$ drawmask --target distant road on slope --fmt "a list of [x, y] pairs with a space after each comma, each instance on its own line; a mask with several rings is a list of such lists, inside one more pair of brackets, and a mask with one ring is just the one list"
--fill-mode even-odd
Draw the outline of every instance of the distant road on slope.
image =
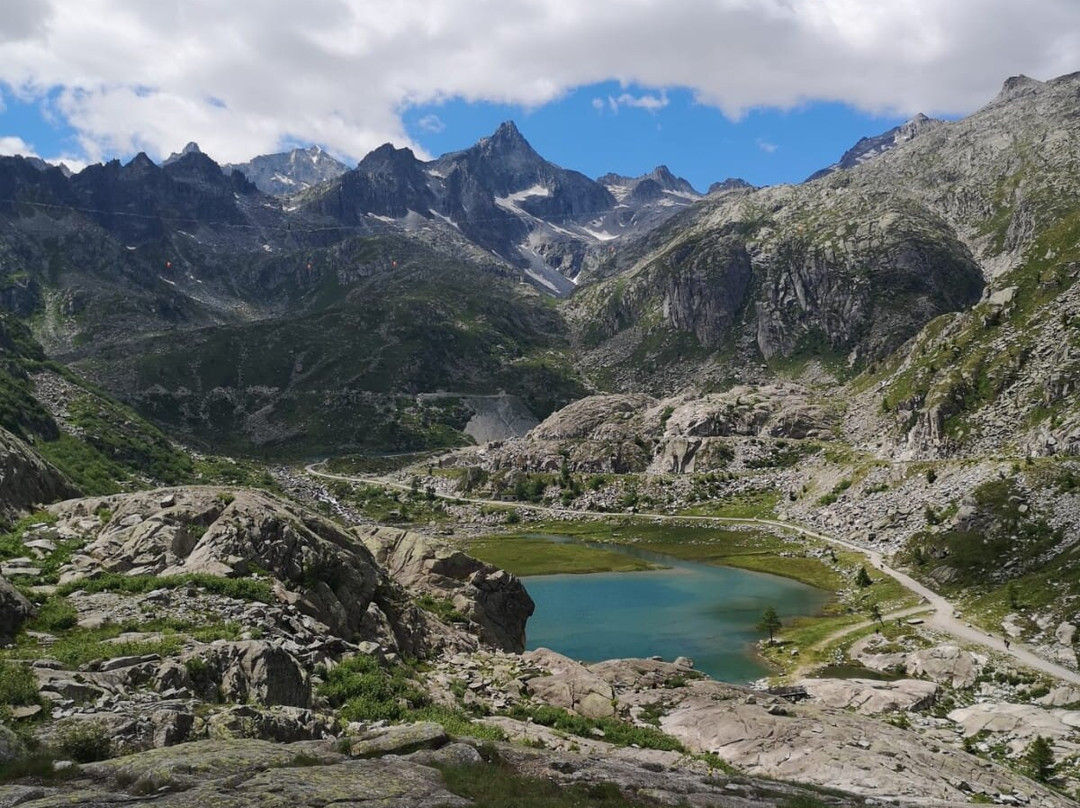
[[[1019, 643], [1011, 641], [1006, 648], [1005, 638], [981, 631], [957, 616], [957, 607], [940, 595], [904, 573], [887, 565], [880, 552], [862, 547], [852, 542], [824, 534], [790, 522], [771, 519], [710, 516], [682, 516], [641, 513], [636, 518], [675, 522], [698, 521], [708, 523], [767, 525], [817, 539], [865, 555], [876, 568], [925, 600], [934, 613], [928, 623], [957, 638], [1010, 656], [1031, 668], [1041, 671], [1061, 680], [1080, 685], [1080, 674], [1037, 655]], [[608, 512], [577, 510], [524, 503], [462, 497], [454, 495], [436, 493], [437, 498], [481, 505], [518, 508], [569, 519], [576, 515], [609, 518], [620, 515]], [[321, 463], [307, 465], [306, 471], [313, 476], [355, 483], [377, 485], [410, 492], [410, 486], [375, 477], [357, 477], [333, 474], [316, 469]]]

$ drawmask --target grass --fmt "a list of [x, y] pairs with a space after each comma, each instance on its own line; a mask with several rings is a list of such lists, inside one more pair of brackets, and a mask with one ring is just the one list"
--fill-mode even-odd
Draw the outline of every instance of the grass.
[[779, 492], [772, 489], [742, 493], [681, 510], [680, 515], [710, 516], [751, 519], [758, 518], [776, 518], [776, 506], [779, 500]]
[[518, 535], [483, 537], [470, 542], [465, 549], [470, 555], [520, 576], [559, 574], [569, 573], [576, 574], [603, 572], [626, 572], [658, 569], [659, 565], [612, 550], [606, 550], [568, 542], [558, 542], [545, 539]]
[[668, 751], [686, 752], [685, 748], [677, 739], [650, 726], [643, 727], [611, 718], [592, 719], [569, 712], [561, 708], [544, 705], [516, 705], [506, 713], [509, 717], [522, 721], [528, 721], [569, 734], [585, 738], [596, 738], [598, 730], [602, 732], [603, 741], [619, 746], [635, 746], [641, 748]]
[[835, 591], [843, 585], [843, 580], [822, 561], [805, 555], [805, 548], [816, 543], [807, 539], [792, 540], [763, 531], [729, 529], [690, 523], [653, 523], [646, 518], [637, 520], [629, 518], [600, 522], [542, 522], [531, 525], [536, 533], [571, 536], [583, 541], [630, 545], [648, 551], [694, 562], [742, 568], [786, 577], [829, 591]]
[[88, 593], [113, 592], [132, 594], [142, 594], [158, 589], [174, 589], [191, 586], [202, 588], [212, 593], [235, 598], [239, 600], [272, 603], [275, 599], [271, 585], [267, 581], [250, 578], [227, 578], [201, 573], [194, 573], [170, 576], [127, 575], [110, 573], [98, 577], [69, 582], [57, 588], [57, 594], [63, 596], [79, 590]]
[[[76, 668], [94, 660], [155, 654], [165, 657], [177, 653], [189, 637], [207, 643], [218, 639], [239, 640], [244, 630], [240, 624], [229, 621], [197, 623], [172, 619], [161, 619], [146, 621], [129, 621], [93, 629], [78, 628], [74, 623], [74, 610], [59, 598], [53, 597], [43, 605], [37, 617], [27, 627], [39, 631], [47, 631], [55, 635], [55, 642], [46, 645], [25, 634], [19, 635], [13, 647], [1, 653], [17, 659], [49, 657], [56, 659], [69, 668]], [[120, 642], [113, 641], [122, 634], [133, 632], [160, 634], [160, 638]], [[60, 628], [52, 614], [62, 614], [66, 619]], [[0, 660], [0, 664], [9, 666], [15, 662]]]

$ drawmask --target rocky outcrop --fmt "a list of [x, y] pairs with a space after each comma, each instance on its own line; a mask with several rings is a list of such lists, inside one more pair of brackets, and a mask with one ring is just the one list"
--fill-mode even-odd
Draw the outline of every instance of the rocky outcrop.
[[524, 651], [526, 622], [534, 610], [534, 604], [518, 577], [473, 558], [433, 538], [410, 532], [384, 528], [368, 528], [355, 530], [377, 561], [394, 580], [411, 590], [450, 600], [456, 610], [475, 626], [481, 642], [496, 648], [517, 652]]
[[[406, 594], [385, 575], [366, 548], [338, 526], [307, 510], [258, 490], [190, 487], [62, 502], [51, 507], [59, 534], [88, 541], [62, 571], [62, 581], [73, 581], [103, 573], [168, 576], [196, 573], [227, 577], [268, 576], [278, 600], [326, 625], [333, 634], [347, 640], [370, 639], [413, 655], [423, 655], [428, 641], [428, 619], [410, 603]], [[110, 518], [104, 524], [97, 514], [108, 511]]]
[[77, 491], [65, 476], [46, 462], [24, 442], [4, 429], [0, 428], [0, 522], [9, 521], [34, 507], [77, 495]]
[[[565, 463], [569, 470], [580, 473], [631, 473], [684, 474], [727, 466], [744, 451], [753, 452], [756, 440], [741, 445], [735, 438], [767, 438], [778, 442], [790, 440], [833, 440], [839, 425], [836, 407], [804, 386], [786, 383], [755, 386], [739, 385], [723, 393], [678, 396], [659, 400], [645, 395], [595, 395], [580, 399], [553, 413], [524, 438], [461, 453], [459, 459], [474, 458], [492, 469], [516, 469], [559, 473]], [[768, 460], [747, 457], [751, 464], [768, 465]]]

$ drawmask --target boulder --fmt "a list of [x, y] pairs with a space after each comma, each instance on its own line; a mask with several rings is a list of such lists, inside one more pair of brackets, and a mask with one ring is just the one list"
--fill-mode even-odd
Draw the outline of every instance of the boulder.
[[1067, 647], [1071, 647], [1075, 642], [1077, 627], [1076, 625], [1068, 622], [1062, 622], [1057, 627], [1055, 633], [1055, 637], [1060, 644]]
[[373, 527], [355, 529], [357, 534], [374, 556], [375, 560], [388, 571], [393, 580], [410, 590], [448, 599], [476, 628], [480, 640], [493, 647], [514, 652], [524, 651], [526, 622], [536, 607], [519, 579], [513, 575], [476, 559], [431, 537], [395, 529]]
[[814, 700], [830, 707], [852, 709], [864, 715], [877, 715], [890, 712], [905, 711], [919, 711], [929, 708], [937, 697], [938, 685], [932, 682], [913, 680], [882, 681], [865, 679], [803, 679], [795, 684], [803, 687]]
[[0, 576], [0, 642], [10, 640], [17, 632], [23, 623], [33, 615], [33, 605], [8, 581]]
[[183, 686], [188, 683], [210, 700], [216, 700], [217, 694], [225, 701], [244, 703], [250, 701], [263, 706], [283, 705], [295, 707], [306, 707], [310, 703], [311, 691], [310, 682], [301, 663], [278, 643], [258, 640], [232, 642], [218, 641], [185, 654], [180, 659], [187, 681], [179, 671], [180, 665], [165, 666], [158, 674], [159, 688]]
[[64, 475], [44, 460], [26, 443], [5, 429], [0, 429], [0, 523], [13, 521], [20, 515], [39, 505], [78, 495], [77, 491]]
[[364, 758], [377, 757], [387, 754], [404, 755], [424, 749], [437, 749], [445, 745], [449, 739], [445, 730], [440, 724], [429, 722], [421, 722], [414, 724], [388, 727], [374, 731], [364, 737], [352, 740], [349, 749], [349, 756], [355, 758]]
[[949, 684], [954, 687], [964, 688], [973, 686], [983, 663], [979, 657], [954, 645], [945, 645], [917, 651], [907, 655], [905, 667], [907, 674], [914, 676], [924, 676], [935, 682]]
[[546, 649], [539, 649], [523, 656], [524, 661], [534, 663], [552, 672], [549, 676], [536, 677], [528, 681], [529, 692], [535, 698], [549, 705], [562, 708], [590, 718], [602, 718], [615, 716], [616, 694], [610, 683], [583, 665]]

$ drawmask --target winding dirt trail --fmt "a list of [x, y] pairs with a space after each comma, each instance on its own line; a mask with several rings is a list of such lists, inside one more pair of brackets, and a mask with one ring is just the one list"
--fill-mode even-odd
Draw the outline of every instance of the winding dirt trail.
[[[1080, 673], [1040, 657], [1022, 644], [1004, 638], [978, 629], [959, 617], [955, 605], [908, 575], [887, 565], [881, 553], [846, 540], [824, 534], [796, 524], [772, 519], [707, 516], [679, 516], [642, 513], [636, 518], [673, 522], [699, 521], [704, 523], [766, 525], [820, 540], [864, 555], [874, 567], [924, 599], [925, 604], [914, 608], [919, 611], [934, 610], [928, 624], [958, 639], [1008, 655], [1027, 666], [1069, 683], [1080, 685]], [[437, 493], [436, 498], [473, 504], [515, 508], [571, 519], [575, 516], [593, 516], [607, 518], [619, 515], [608, 512], [576, 510], [531, 504], [480, 499]], [[316, 469], [321, 463], [307, 465], [306, 470], [312, 476], [354, 483], [377, 485], [409, 492], [410, 486], [376, 477], [358, 477], [333, 474]], [[836, 640], [861, 626], [850, 626], [835, 635]], [[899, 612], [886, 616], [892, 619], [903, 614]], [[834, 639], [831, 635], [826, 641]]]

